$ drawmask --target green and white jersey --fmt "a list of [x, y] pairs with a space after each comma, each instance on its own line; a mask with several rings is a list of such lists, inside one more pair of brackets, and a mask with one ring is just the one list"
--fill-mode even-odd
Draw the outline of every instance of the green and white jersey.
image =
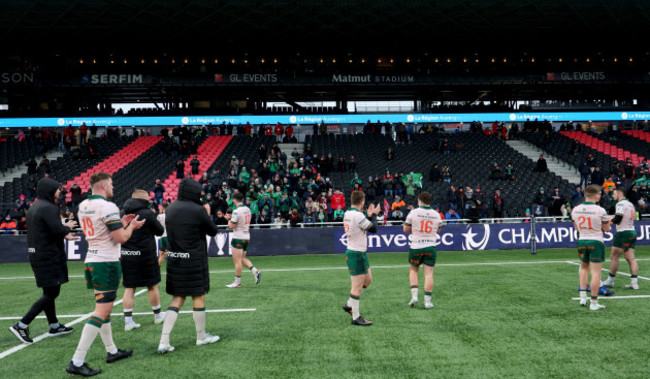
[[616, 208], [616, 215], [622, 216], [622, 221], [618, 224], [616, 228], [617, 232], [626, 231], [634, 231], [634, 223], [636, 216], [636, 210], [633, 204], [626, 199], [623, 199], [617, 203]]
[[120, 245], [114, 241], [110, 233], [115, 230], [122, 228], [122, 226], [119, 209], [114, 203], [107, 201], [104, 197], [96, 195], [91, 195], [79, 205], [78, 217], [88, 244], [88, 250], [85, 261], [86, 263], [119, 261], [120, 257]]
[[367, 238], [366, 236], [367, 230], [372, 224], [361, 211], [355, 208], [352, 208], [345, 212], [343, 220], [344, 222], [344, 227], [347, 238], [347, 249], [360, 252], [367, 252]]
[[250, 232], [251, 212], [249, 208], [243, 205], [241, 205], [234, 209], [230, 221], [236, 224], [231, 237], [233, 239], [250, 240]]
[[591, 202], [583, 202], [583, 203], [575, 207], [571, 214], [571, 218], [579, 232], [579, 240], [594, 240], [602, 242], [604, 241], [602, 226], [604, 221], [608, 220], [606, 211], [601, 207]]
[[411, 226], [412, 236], [411, 245], [411, 249], [420, 249], [435, 246], [434, 242], [439, 228], [442, 223], [439, 213], [430, 207], [420, 207], [413, 210], [408, 214], [404, 224]]

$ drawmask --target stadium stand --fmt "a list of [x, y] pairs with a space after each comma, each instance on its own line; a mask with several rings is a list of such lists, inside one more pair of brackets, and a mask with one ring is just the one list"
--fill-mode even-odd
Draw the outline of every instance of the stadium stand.
[[[203, 172], [207, 172], [209, 168], [217, 159], [221, 154], [232, 138], [232, 136], [208, 136], [197, 149], [197, 153], [186, 158], [184, 162], [186, 176], [190, 176], [191, 170], [190, 163], [194, 156], [196, 155], [200, 162], [199, 171], [200, 175], [195, 175], [194, 179], [199, 180]], [[178, 192], [178, 186], [181, 180], [182, 179], [176, 178], [176, 173], [172, 173], [164, 180], [163, 184], [165, 188], [165, 199], [177, 200]]]
[[[431, 191], [435, 204], [439, 204], [443, 212], [447, 210], [447, 193], [450, 184], [444, 182], [430, 183], [429, 173], [433, 163], [450, 166], [452, 173], [452, 184], [462, 188], [480, 186], [486, 199], [491, 200], [496, 189], [500, 189], [506, 202], [507, 215], [511, 217], [524, 215], [526, 209], [530, 207], [537, 191], [542, 187], [549, 189], [557, 186], [567, 197], [572, 188], [571, 184], [552, 173], [534, 173], [535, 164], [494, 136], [489, 136], [479, 133], [462, 132], [455, 134], [413, 134], [411, 144], [397, 144], [389, 137], [382, 135], [342, 135], [314, 136], [308, 139], [317, 155], [331, 153], [336, 157], [348, 157], [353, 153], [357, 161], [357, 172], [365, 184], [369, 176], [383, 175], [386, 169], [393, 173], [409, 174], [411, 172], [423, 174], [423, 190]], [[515, 170], [516, 180], [489, 181], [491, 165], [495, 162], [504, 167], [511, 162]], [[349, 182], [355, 176], [353, 171], [331, 173], [330, 177], [335, 186], [343, 188], [347, 196], [350, 192]], [[442, 138], [447, 138], [452, 149], [449, 155], [437, 150], [438, 144]], [[395, 151], [395, 160], [386, 162], [385, 151], [389, 146]], [[488, 218], [493, 215], [490, 208], [490, 200], [485, 204]], [[454, 151], [453, 145], [463, 146], [461, 151]]]
[[623, 149], [587, 134], [579, 131], [564, 131], [559, 134], [561, 134], [573, 139], [586, 146], [601, 152], [606, 155], [619, 160], [624, 160], [630, 157], [635, 166], [639, 164], [644, 159], [636, 154]]
[[[65, 182], [64, 186], [69, 187], [74, 183], [78, 183], [84, 193], [90, 189], [89, 178], [95, 172], [102, 171], [113, 174], [126, 166], [161, 140], [162, 137], [141, 137], [134, 140], [102, 161], [97, 163], [73, 178]], [[66, 198], [69, 202], [71, 194], [69, 192]]]

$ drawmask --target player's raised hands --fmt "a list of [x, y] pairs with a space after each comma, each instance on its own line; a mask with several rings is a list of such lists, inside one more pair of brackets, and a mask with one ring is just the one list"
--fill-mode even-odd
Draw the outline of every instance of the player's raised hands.
[[78, 223], [74, 220], [69, 220], [64, 223], [64, 226], [66, 226], [71, 229], [76, 229], [78, 227]]
[[129, 225], [129, 223], [137, 216], [134, 214], [127, 214], [123, 216], [121, 220], [123, 226], [125, 227]]
[[367, 213], [369, 216], [376, 215], [380, 212], [381, 209], [379, 205], [371, 204], [370, 204], [367, 210]]

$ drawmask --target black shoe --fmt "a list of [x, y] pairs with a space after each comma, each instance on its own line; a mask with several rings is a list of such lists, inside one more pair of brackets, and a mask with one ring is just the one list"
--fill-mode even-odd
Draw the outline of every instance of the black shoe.
[[73, 328], [69, 327], [64, 326], [66, 325], [60, 324], [61, 325], [57, 328], [50, 328], [49, 332], [49, 336], [56, 336], [60, 335], [69, 334], [73, 332]]
[[133, 352], [133, 350], [122, 350], [118, 349], [117, 353], [113, 354], [109, 353], [107, 355], [106, 362], [108, 363], [112, 363], [117, 361], [123, 359], [127, 358], [131, 356]]
[[29, 329], [28, 327], [23, 329], [19, 327], [18, 323], [15, 324], [8, 328], [16, 337], [24, 343], [28, 344], [32, 344], [34, 342], [33, 341], [30, 337], [29, 333]]
[[356, 319], [353, 319], [351, 322], [352, 325], [365, 326], [370, 326], [374, 324], [370, 321], [365, 320], [362, 316], [360, 316]]
[[352, 313], [352, 308], [345, 303], [342, 308], [344, 311], [350, 314]]
[[82, 366], [76, 367], [71, 361], [65, 371], [69, 373], [69, 374], [78, 375], [86, 377], [94, 376], [102, 372], [100, 369], [92, 369], [85, 363], [82, 364]]

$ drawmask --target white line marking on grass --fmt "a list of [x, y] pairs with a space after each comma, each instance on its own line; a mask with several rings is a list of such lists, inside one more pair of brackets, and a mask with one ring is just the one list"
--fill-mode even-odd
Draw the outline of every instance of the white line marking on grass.
[[[232, 309], [209, 309], [204, 312], [211, 313], [219, 313], [242, 312], [249, 312], [256, 311], [256, 308], [236, 308]], [[86, 317], [87, 315], [76, 314], [78, 315], [57, 315], [58, 318], [71, 318]], [[18, 316], [16, 317], [0, 317], [0, 321], [13, 320], [19, 320], [23, 317]], [[136, 312], [138, 313], [133, 313], [133, 315], [152, 315], [152, 312]], [[112, 313], [111, 316], [116, 317], [123, 316], [123, 313]], [[186, 314], [189, 313], [193, 313], [193, 311], [182, 311], [178, 312]], [[36, 319], [45, 319], [47, 316], [37, 316]]]
[[[631, 299], [646, 298], [650, 298], [650, 295], [630, 295], [628, 296], [600, 296], [599, 295], [598, 300], [621, 299]], [[578, 297], [574, 297], [570, 299], [573, 300], [580, 300], [580, 298]]]
[[[34, 342], [31, 344], [21, 344], [0, 353], [0, 360], [8, 356], [36, 343], [44, 339], [49, 337], [49, 333], [45, 333], [34, 338], [33, 339]], [[84, 321], [92, 314], [92, 312], [87, 314], [83, 315], [72, 321], [66, 324], [66, 326], [74, 325]], [[135, 293], [134, 296], [137, 296], [148, 291], [146, 288]], [[122, 304], [122, 300], [120, 300], [116, 302], [115, 301], [114, 306]]]
[[[553, 260], [545, 261], [515, 261], [493, 262], [459, 263], [437, 264], [436, 267], [455, 267], [478, 266], [490, 266], [513, 265], [542, 264], [552, 264], [567, 263], [579, 265], [579, 263], [571, 261], [563, 261]], [[285, 268], [267, 269], [261, 270], [268, 272], [281, 272], [304, 271], [318, 271], [341, 270], [348, 270], [348, 266], [334, 266], [332, 267], [314, 267], [292, 268]], [[374, 269], [383, 269], [404, 268], [409, 267], [409, 265], [404, 265], [370, 266]], [[0, 280], [24, 280], [29, 279], [33, 280], [34, 276], [27, 276], [25, 277], [0, 277]], [[211, 270], [210, 274], [217, 274], [232, 273], [234, 270]], [[637, 258], [637, 261], [650, 261], [650, 258]], [[70, 275], [69, 278], [84, 278], [80, 275]], [[163, 271], [160, 275], [167, 275]], [[650, 278], [645, 278], [646, 280], [650, 280]]]

